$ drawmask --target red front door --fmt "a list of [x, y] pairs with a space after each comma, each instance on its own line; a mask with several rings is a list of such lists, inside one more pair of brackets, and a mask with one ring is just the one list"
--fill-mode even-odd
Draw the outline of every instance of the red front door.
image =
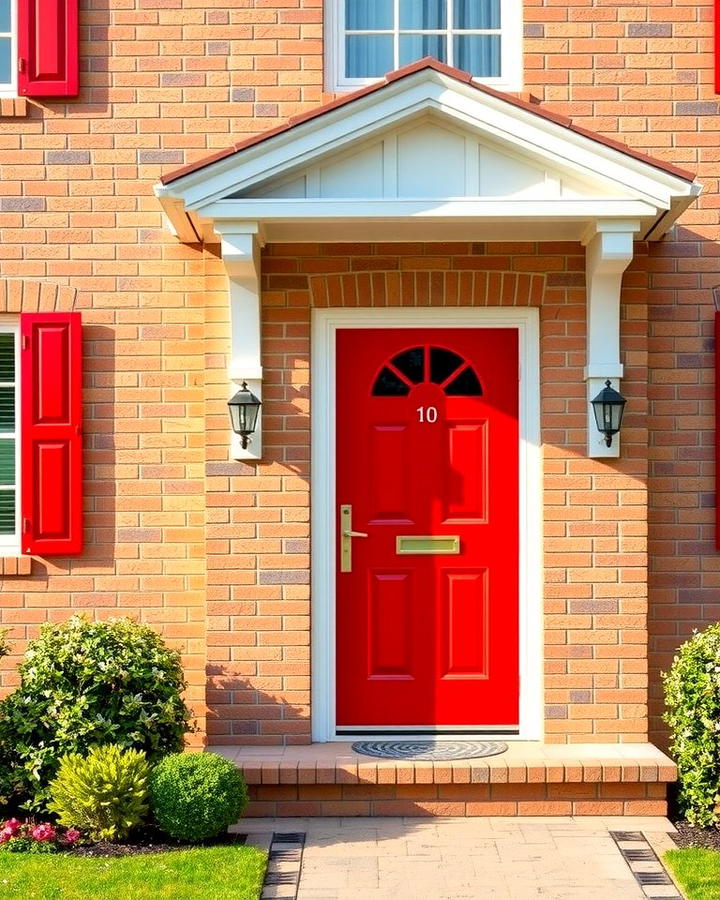
[[[518, 350], [516, 329], [346, 329], [337, 333], [337, 490], [338, 518], [337, 596], [337, 723], [340, 728], [371, 726], [517, 726], [519, 694], [518, 611]], [[351, 529], [368, 537], [341, 538], [351, 520]]]

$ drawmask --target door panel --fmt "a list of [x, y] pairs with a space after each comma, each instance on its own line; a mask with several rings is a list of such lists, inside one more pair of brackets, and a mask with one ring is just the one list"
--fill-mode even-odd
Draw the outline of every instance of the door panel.
[[[518, 722], [519, 679], [518, 620], [518, 331], [509, 329], [342, 329], [337, 332], [337, 503], [352, 505], [352, 530], [366, 536], [352, 537], [352, 571], [338, 572], [336, 600], [337, 726], [516, 726]], [[398, 536], [459, 538], [457, 553], [427, 553], [434, 545], [425, 540], [415, 547], [425, 552], [398, 553]], [[444, 550], [453, 549], [453, 540], [446, 540]]]

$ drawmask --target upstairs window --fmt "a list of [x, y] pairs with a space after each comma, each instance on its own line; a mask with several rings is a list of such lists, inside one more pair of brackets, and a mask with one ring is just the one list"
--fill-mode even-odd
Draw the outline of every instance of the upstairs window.
[[469, 72], [479, 80], [500, 89], [520, 90], [522, 75], [521, 68], [522, 46], [521, 7], [518, 0], [328, 0], [327, 21], [335, 35], [325, 44], [334, 51], [328, 62], [334, 89], [347, 89], [370, 83], [390, 72], [427, 56], [433, 57], [453, 67]]

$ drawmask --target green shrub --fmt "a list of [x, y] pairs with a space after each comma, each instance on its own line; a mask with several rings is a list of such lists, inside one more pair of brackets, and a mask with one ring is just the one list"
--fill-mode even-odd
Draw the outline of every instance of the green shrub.
[[166, 833], [178, 840], [189, 842], [203, 841], [217, 836], [238, 820], [247, 805], [248, 799], [247, 787], [241, 773], [229, 760], [212, 753], [173, 754], [163, 759], [154, 769], [151, 776], [151, 803], [157, 822]]
[[61, 758], [70, 753], [82, 753], [97, 745], [116, 744], [125, 749], [143, 750], [151, 762], [184, 746], [184, 734], [189, 728], [190, 714], [181, 696], [185, 684], [179, 653], [166, 647], [161, 637], [150, 628], [126, 618], [92, 623], [79, 615], [62, 624], [43, 626], [40, 637], [29, 645], [19, 669], [21, 682], [18, 688], [0, 704], [0, 746], [29, 798], [28, 809], [42, 811], [48, 798], [47, 786], [55, 775]]
[[115, 745], [92, 748], [86, 755], [70, 754], [62, 758], [57, 776], [49, 786], [51, 801], [48, 805], [49, 810], [57, 814], [60, 824], [80, 829], [92, 839], [114, 841], [124, 839], [131, 830], [145, 820], [149, 809], [148, 800], [150, 767], [143, 751], [125, 750]]
[[666, 712], [664, 718], [670, 727], [671, 735], [670, 751], [678, 765], [679, 789], [678, 799], [681, 811], [690, 823], [705, 826], [718, 823], [719, 819], [714, 807], [720, 798], [720, 622], [695, 635], [681, 646], [670, 670], [664, 677]]

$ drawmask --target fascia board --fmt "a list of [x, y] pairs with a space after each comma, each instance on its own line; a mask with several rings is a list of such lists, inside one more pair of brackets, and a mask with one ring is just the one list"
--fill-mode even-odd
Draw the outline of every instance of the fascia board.
[[523, 109], [507, 104], [491, 95], [479, 94], [467, 85], [448, 81], [449, 87], [442, 99], [441, 111], [456, 113], [469, 124], [491, 132], [502, 141], [517, 145], [527, 153], [553, 162], [554, 166], [566, 167], [571, 163], [579, 173], [591, 173], [634, 193], [643, 193], [669, 204], [671, 196], [692, 196], [692, 183], [643, 161], [603, 144], [552, 121], [535, 115]]
[[202, 216], [216, 222], [237, 220], [272, 221], [327, 220], [348, 221], [363, 219], [399, 220], [408, 218], [480, 219], [520, 220], [587, 219], [632, 219], [654, 218], [657, 214], [657, 207], [638, 200], [612, 199], [591, 200], [583, 199], [532, 200], [459, 198], [447, 200], [408, 200], [386, 199], [355, 200], [317, 199], [289, 200], [277, 199], [221, 200], [202, 208]]
[[360, 98], [353, 103], [352, 114], [345, 107], [332, 111], [318, 119], [303, 123], [266, 141], [242, 151], [240, 161], [236, 155], [217, 162], [206, 169], [197, 171], [166, 186], [160, 186], [157, 192], [181, 198], [189, 208], [222, 198], [229, 194], [282, 174], [289, 169], [312, 162], [330, 152], [338, 150], [357, 140], [365, 141], [368, 137], [426, 109], [431, 98], [427, 82], [422, 82], [400, 92], [398, 84], [392, 83], [385, 88], [380, 99], [376, 94]]

